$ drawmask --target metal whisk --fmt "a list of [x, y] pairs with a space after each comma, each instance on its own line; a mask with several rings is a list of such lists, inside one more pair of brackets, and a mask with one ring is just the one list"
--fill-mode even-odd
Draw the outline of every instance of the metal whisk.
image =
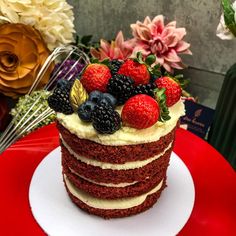
[[[62, 79], [71, 80], [75, 76], [76, 70], [74, 70], [78, 63], [86, 65], [90, 62], [88, 56], [76, 47], [71, 45], [56, 48], [47, 59], [41, 69], [37, 75], [35, 80], [28, 92], [29, 95], [36, 90], [39, 83], [42, 79], [53, 63], [60, 62], [60, 66], [56, 70], [50, 78], [48, 82], [43, 89], [47, 91], [52, 90], [55, 86], [56, 82], [58, 78]], [[32, 105], [29, 109], [20, 119], [16, 125], [16, 119], [17, 121], [22, 111], [17, 114], [12, 120], [0, 138], [0, 154], [25, 134], [37, 126], [41, 122], [45, 119], [51, 116], [55, 112], [50, 108], [48, 108], [42, 112], [40, 112], [41, 107], [40, 102], [41, 96], [39, 96]], [[73, 58], [74, 63], [69, 67], [67, 71], [62, 74], [62, 70], [67, 60]], [[37, 109], [34, 108], [37, 107]]]

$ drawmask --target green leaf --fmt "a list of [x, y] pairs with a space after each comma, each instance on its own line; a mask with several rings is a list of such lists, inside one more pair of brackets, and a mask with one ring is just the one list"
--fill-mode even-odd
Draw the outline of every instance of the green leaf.
[[90, 59], [91, 63], [99, 63], [99, 59], [95, 58], [92, 58]]
[[162, 122], [169, 120], [171, 118], [169, 114], [169, 110], [167, 106], [166, 105], [166, 98], [165, 91], [166, 89], [164, 88], [160, 89], [158, 88], [154, 90], [154, 94], [157, 101], [159, 105], [160, 109], [160, 114], [159, 121], [163, 121]]
[[152, 67], [148, 67], [148, 69], [151, 75], [152, 74], [154, 76], [158, 78], [161, 77], [162, 73], [161, 75], [160, 64], [158, 64]]
[[107, 58], [102, 61], [100, 63], [108, 66], [109, 64], [109, 58]]
[[138, 60], [142, 60], [142, 53], [141, 52], [137, 52], [137, 58]]
[[224, 17], [225, 23], [228, 28], [235, 37], [236, 37], [236, 26], [235, 17], [234, 19], [235, 12], [229, 0], [223, 0], [221, 1], [224, 13]]
[[150, 55], [146, 58], [145, 63], [150, 66], [156, 61], [156, 56], [152, 54]]
[[81, 43], [85, 45], [89, 45], [88, 44], [91, 40], [93, 36], [91, 35], [86, 35], [81, 38]]

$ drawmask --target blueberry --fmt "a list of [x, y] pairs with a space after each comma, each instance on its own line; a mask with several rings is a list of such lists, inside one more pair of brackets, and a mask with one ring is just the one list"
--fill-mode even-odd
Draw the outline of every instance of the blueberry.
[[94, 109], [96, 105], [94, 102], [90, 101], [87, 101], [85, 102], [79, 106], [78, 111], [78, 116], [79, 116], [81, 120], [88, 122], [91, 121], [91, 114]]
[[108, 93], [103, 93], [102, 96], [102, 98], [107, 100], [113, 108], [116, 106], [117, 100], [114, 96]]
[[92, 91], [89, 95], [89, 99], [88, 100], [96, 104], [97, 103], [101, 100], [102, 96], [102, 93], [100, 91], [96, 90], [94, 91]]
[[109, 106], [113, 107], [110, 101], [110, 100], [103, 98], [96, 104], [101, 105]]

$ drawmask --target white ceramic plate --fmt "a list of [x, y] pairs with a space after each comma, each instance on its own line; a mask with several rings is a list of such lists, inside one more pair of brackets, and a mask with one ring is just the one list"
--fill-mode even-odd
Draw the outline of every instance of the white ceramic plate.
[[145, 212], [135, 216], [118, 219], [105, 220], [101, 218], [87, 214], [76, 207], [69, 198], [64, 187], [61, 171], [61, 157], [59, 146], [47, 156], [43, 160], [37, 168], [32, 178], [30, 186], [29, 195], [30, 205], [34, 216], [36, 220], [42, 228], [48, 235], [55, 236], [142, 236], [146, 235], [151, 236], [171, 236], [175, 235], [180, 231], [187, 221], [191, 213], [194, 203], [195, 192], [192, 178], [186, 166], [176, 154], [172, 153], [170, 164], [167, 174], [167, 183], [168, 187], [163, 191], [158, 201], [152, 208]]

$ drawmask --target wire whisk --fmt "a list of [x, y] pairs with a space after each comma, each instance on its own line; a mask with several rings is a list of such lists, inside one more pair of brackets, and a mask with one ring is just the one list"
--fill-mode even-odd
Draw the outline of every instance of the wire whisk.
[[[32, 94], [32, 92], [36, 91], [38, 86], [40, 82], [51, 66], [55, 63], [60, 62], [59, 66], [53, 73], [48, 82], [42, 90], [49, 91], [53, 90], [58, 79], [63, 79], [70, 80], [75, 77], [77, 71], [73, 69], [76, 68], [77, 64], [83, 64], [84, 66], [90, 63], [88, 56], [83, 52], [75, 46], [69, 45], [67, 46], [62, 46], [57, 48], [52, 52], [43, 65], [41, 69], [37, 75], [35, 80], [28, 92], [28, 96]], [[23, 110], [20, 111], [12, 120], [0, 138], [0, 154], [4, 151], [11, 145], [14, 143], [25, 134], [27, 134], [31, 130], [37, 127], [37, 125], [41, 122], [54, 114], [54, 111], [49, 107], [42, 112], [41, 113], [42, 104], [40, 104], [42, 97], [40, 94], [23, 116], [19, 119], [22, 114]], [[73, 57], [73, 62], [67, 69], [65, 73], [65, 65], [67, 60], [71, 59]]]

